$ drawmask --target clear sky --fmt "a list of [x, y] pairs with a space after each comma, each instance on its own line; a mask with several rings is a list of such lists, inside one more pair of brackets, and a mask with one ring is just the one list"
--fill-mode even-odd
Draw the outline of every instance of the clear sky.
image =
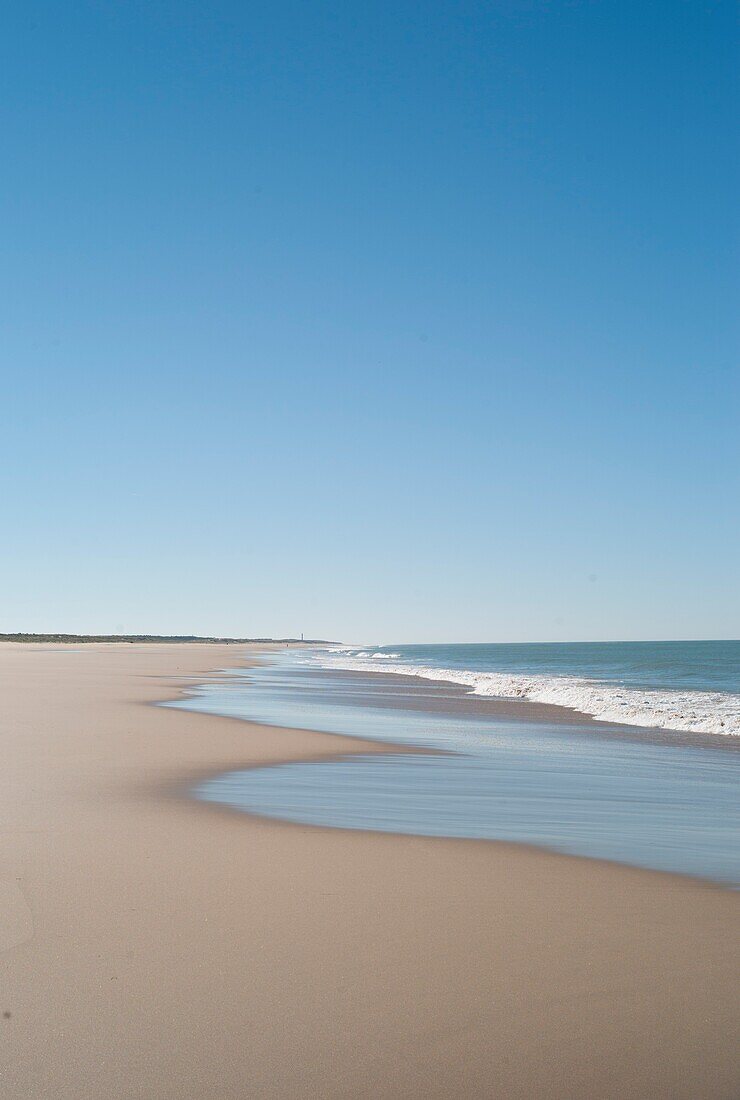
[[306, 635], [365, 641], [738, 637], [740, 633], [740, 439], [733, 206], [738, 189], [736, 119], [738, 45], [733, 4], [720, 2], [415, 2], [265, 3], [140, 0], [14, 1], [0, 16], [2, 175], [0, 462], [0, 629]]

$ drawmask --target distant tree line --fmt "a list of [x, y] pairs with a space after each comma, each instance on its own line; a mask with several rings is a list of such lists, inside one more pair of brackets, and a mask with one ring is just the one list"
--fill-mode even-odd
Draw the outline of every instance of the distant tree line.
[[52, 633], [0, 633], [0, 641], [23, 642], [87, 643], [106, 642], [151, 643], [186, 643], [190, 642], [228, 644], [269, 643], [290, 644], [294, 643], [315, 644], [333, 644], [326, 640], [318, 639], [278, 638], [249, 638], [207, 637], [192, 635], [175, 636], [165, 635], [87, 635]]

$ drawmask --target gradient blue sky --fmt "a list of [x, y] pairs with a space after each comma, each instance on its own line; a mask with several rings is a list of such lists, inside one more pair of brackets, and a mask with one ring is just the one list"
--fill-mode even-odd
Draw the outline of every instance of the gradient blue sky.
[[369, 641], [737, 637], [740, 632], [740, 464], [733, 206], [738, 184], [734, 108], [738, 54], [734, 4], [692, 2], [412, 3], [34, 2], [4, 4], [0, 32], [2, 150], [2, 389], [0, 393], [0, 629], [306, 635]]

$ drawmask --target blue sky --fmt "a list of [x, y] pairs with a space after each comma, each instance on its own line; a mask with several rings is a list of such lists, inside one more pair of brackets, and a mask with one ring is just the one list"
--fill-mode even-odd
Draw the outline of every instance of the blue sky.
[[363, 641], [738, 637], [740, 621], [740, 511], [736, 297], [736, 27], [731, 3], [419, 3], [33, 2], [5, 5], [0, 28], [3, 247], [0, 421], [0, 629], [308, 635]]

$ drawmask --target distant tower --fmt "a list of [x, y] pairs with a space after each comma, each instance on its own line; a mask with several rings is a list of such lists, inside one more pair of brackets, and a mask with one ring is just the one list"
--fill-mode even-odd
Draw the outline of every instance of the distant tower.
[[305, 633], [301, 632], [301, 641], [305, 640], [304, 639], [304, 634]]

